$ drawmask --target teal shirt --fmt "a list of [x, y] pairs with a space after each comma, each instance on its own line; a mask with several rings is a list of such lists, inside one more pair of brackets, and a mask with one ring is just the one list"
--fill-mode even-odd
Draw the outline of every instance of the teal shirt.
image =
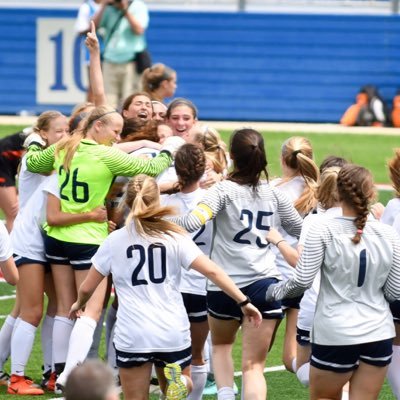
[[[133, 61], [135, 54], [143, 51], [147, 47], [145, 35], [136, 35], [132, 30], [128, 20], [123, 16], [109, 39], [109, 34], [116, 22], [121, 17], [121, 11], [112, 6], [108, 6], [105, 10], [99, 27], [105, 29], [105, 48], [103, 56], [104, 60], [112, 63], [121, 64]], [[139, 0], [135, 0], [129, 5], [128, 13], [133, 14], [145, 30], [149, 22], [149, 16], [147, 7], [143, 1]]]

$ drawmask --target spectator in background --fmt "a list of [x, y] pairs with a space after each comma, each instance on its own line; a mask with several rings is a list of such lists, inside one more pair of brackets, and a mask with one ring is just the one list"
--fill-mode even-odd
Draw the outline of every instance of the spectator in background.
[[165, 65], [161, 63], [158, 63], [144, 70], [142, 78], [143, 90], [151, 95], [152, 100], [164, 103], [166, 98], [169, 98], [174, 96], [177, 86], [177, 76], [176, 71]]
[[[85, 0], [81, 5], [78, 11], [78, 15], [75, 24], [75, 30], [78, 34], [82, 36], [81, 45], [81, 59], [82, 63], [87, 71], [87, 74], [90, 74], [88, 69], [90, 60], [90, 55], [88, 50], [84, 44], [84, 39], [86, 35], [90, 30], [90, 22], [96, 13], [99, 9], [99, 4], [102, 0]], [[87, 102], [94, 102], [91, 89], [90, 80], [89, 82], [87, 92]]]
[[144, 51], [147, 47], [144, 33], [148, 25], [149, 21], [148, 8], [142, 0], [137, 0], [130, 2], [127, 0], [102, 0], [99, 10], [95, 15], [93, 19], [97, 28], [104, 28], [105, 32], [105, 40], [103, 54], [103, 68], [105, 91], [109, 105], [116, 108], [122, 99], [138, 89], [139, 81], [136, 71], [134, 60], [135, 55]]
[[118, 400], [119, 398], [117, 389], [115, 385], [115, 380], [112, 372], [110, 368], [102, 362], [98, 360], [89, 360], [74, 368], [67, 380], [65, 390], [65, 400]]

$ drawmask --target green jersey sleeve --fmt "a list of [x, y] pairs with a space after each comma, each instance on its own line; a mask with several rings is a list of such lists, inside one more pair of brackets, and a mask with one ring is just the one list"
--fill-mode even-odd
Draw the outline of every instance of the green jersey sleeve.
[[147, 160], [129, 155], [115, 148], [104, 147], [104, 151], [102, 153], [102, 160], [113, 175], [118, 176], [132, 176], [140, 174], [145, 174], [153, 177], [158, 175], [167, 168], [168, 168], [172, 161], [171, 155], [167, 152], [162, 152], [155, 158]]
[[27, 168], [30, 172], [39, 173], [45, 173], [50, 172], [54, 169], [55, 153], [55, 145], [50, 146], [44, 150], [38, 145], [33, 145], [29, 147], [26, 158], [26, 162]]

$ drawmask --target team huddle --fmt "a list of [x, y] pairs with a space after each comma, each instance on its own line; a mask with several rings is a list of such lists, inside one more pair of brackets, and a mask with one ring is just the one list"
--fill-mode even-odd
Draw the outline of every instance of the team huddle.
[[[124, 101], [121, 113], [106, 105], [97, 39], [93, 28], [86, 41], [91, 55], [90, 73], [95, 103], [77, 107], [69, 119], [55, 110], [41, 113], [31, 134], [26, 136], [18, 178], [19, 208], [9, 236], [1, 225], [0, 265], [6, 280], [17, 285], [16, 303], [0, 330], [0, 379], [14, 395], [41, 395], [47, 390], [64, 394], [76, 365], [96, 356], [106, 313], [106, 360], [119, 377], [125, 400], [148, 398], [151, 377], [157, 375], [161, 399], [201, 399], [208, 378], [215, 378], [218, 400], [235, 399], [232, 351], [238, 329], [242, 331], [242, 399], [266, 399], [268, 395], [263, 369], [281, 320], [286, 317], [283, 359], [286, 369], [296, 374], [301, 383], [310, 387], [310, 399], [376, 399], [387, 375], [395, 396], [400, 399], [400, 332], [396, 323], [400, 320], [400, 201], [396, 196], [383, 211], [372, 207], [376, 195], [370, 171], [338, 157], [327, 157], [319, 168], [314, 162], [311, 143], [303, 137], [291, 137], [281, 145], [281, 178], [269, 180], [263, 135], [251, 128], [243, 128], [232, 133], [228, 150], [215, 129], [198, 123], [196, 106], [187, 99], [177, 98], [167, 105], [145, 92], [134, 93]], [[35, 333], [42, 319], [43, 380], [40, 387], [24, 374], [34, 343]], [[389, 163], [391, 178], [398, 195], [400, 191], [400, 150]], [[11, 376], [2, 369], [9, 356], [11, 360]], [[159, 76], [160, 81], [177, 78], [164, 72]], [[44, 293], [47, 297], [47, 309], [43, 316]], [[108, 306], [113, 286], [115, 299]]]

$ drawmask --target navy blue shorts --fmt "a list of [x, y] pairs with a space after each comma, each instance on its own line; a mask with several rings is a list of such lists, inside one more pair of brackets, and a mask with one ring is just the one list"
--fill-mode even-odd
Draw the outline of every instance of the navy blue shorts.
[[[263, 319], [282, 319], [283, 315], [280, 301], [267, 302], [265, 299], [266, 292], [269, 286], [278, 282], [278, 280], [274, 278], [266, 278], [255, 282], [241, 289], [242, 292], [250, 298], [253, 305], [261, 312]], [[242, 322], [243, 314], [240, 308], [234, 300], [223, 292], [219, 291], [207, 291], [207, 302], [209, 315], [217, 319], [224, 320], [230, 320], [234, 319]]]
[[300, 309], [300, 303], [303, 296], [303, 295], [293, 298], [282, 299], [282, 306], [283, 310], [290, 308], [295, 309]]
[[306, 346], [310, 345], [310, 331], [306, 330], [303, 330], [298, 327], [297, 328], [296, 339], [297, 343], [301, 346]]
[[146, 363], [152, 363], [158, 367], [164, 367], [170, 363], [175, 363], [180, 365], [182, 370], [191, 364], [192, 355], [191, 346], [183, 350], [174, 352], [162, 352], [140, 353], [129, 353], [120, 351], [116, 348], [116, 363], [118, 367], [125, 368], [130, 368], [137, 367], [141, 366]]
[[46, 257], [49, 263], [53, 264], [70, 265], [75, 270], [89, 270], [92, 264], [91, 259], [97, 251], [100, 245], [72, 243], [61, 241], [50, 236], [46, 236], [44, 240], [45, 245]]
[[45, 273], [51, 272], [51, 268], [49, 263], [46, 261], [37, 260], [17, 255], [18, 254], [13, 254], [13, 258], [15, 263], [17, 267], [19, 267], [26, 264], [36, 264], [43, 265], [43, 266], [45, 269]]
[[314, 344], [312, 342], [312, 351], [310, 364], [319, 369], [342, 373], [349, 372], [358, 368], [359, 362], [361, 361], [367, 364], [379, 367], [384, 367], [389, 364], [390, 364], [392, 356], [392, 347], [393, 339], [388, 339], [384, 340], [356, 345], [338, 346], [329, 346]]
[[196, 323], [197, 322], [202, 322], [207, 321], [207, 300], [206, 296], [199, 295], [187, 293], [181, 293], [186, 311], [190, 322]]
[[390, 304], [390, 309], [392, 313], [393, 319], [394, 322], [399, 324], [400, 322], [400, 300], [398, 300], [391, 303]]

